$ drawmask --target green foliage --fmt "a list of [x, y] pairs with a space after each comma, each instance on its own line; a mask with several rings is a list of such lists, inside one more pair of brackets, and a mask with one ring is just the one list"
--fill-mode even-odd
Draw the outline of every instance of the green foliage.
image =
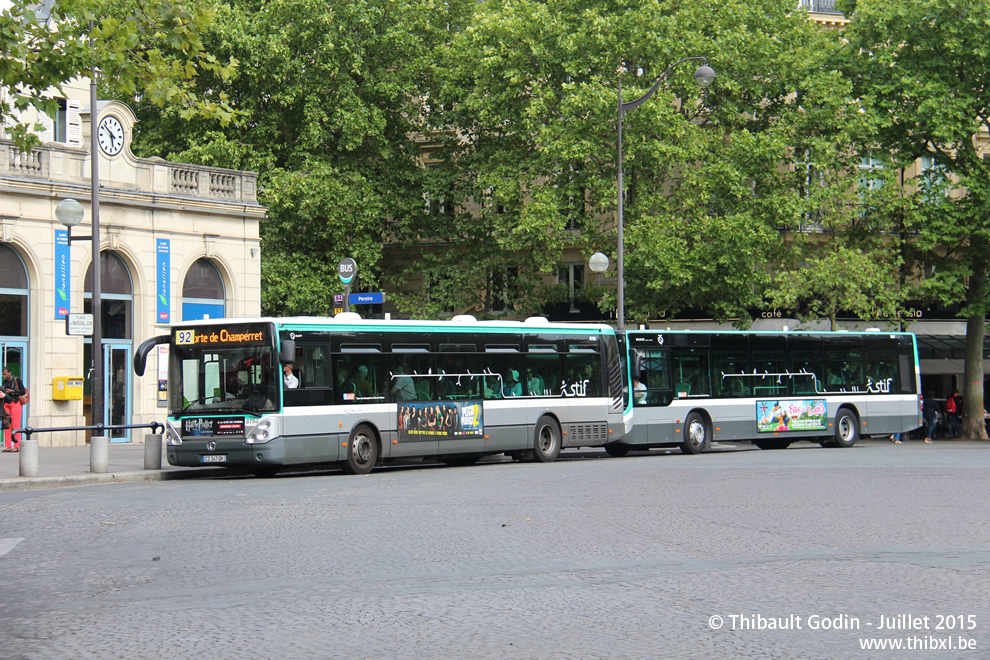
[[896, 310], [900, 300], [896, 286], [897, 263], [879, 262], [876, 255], [846, 245], [836, 244], [817, 257], [810, 259], [798, 269], [782, 270], [776, 274], [774, 285], [766, 294], [774, 307], [796, 311], [799, 320], [828, 319], [831, 330], [838, 330], [837, 319], [840, 311], [849, 312], [864, 320], [896, 317]]
[[849, 185], [800, 192], [792, 167], [814, 150], [816, 164], [835, 182], [846, 176], [856, 159], [855, 140], [868, 132], [845, 80], [827, 67], [840, 44], [835, 36], [813, 25], [787, 1], [722, 2], [718, 12], [674, 2], [593, 2], [569, 0], [553, 4], [518, 0], [480, 4], [469, 25], [445, 47], [429, 122], [441, 132], [438, 168], [447, 172], [442, 182], [464, 208], [486, 196], [483, 208], [499, 205], [502, 212], [458, 216], [451, 224], [418, 229], [414, 234], [437, 236], [438, 249], [456, 253], [468, 246], [488, 268], [524, 253], [531, 272], [552, 273], [566, 248], [579, 245], [586, 254], [600, 249], [615, 260], [617, 71], [622, 67], [623, 101], [643, 95], [668, 64], [689, 56], [705, 55], [718, 74], [715, 85], [703, 93], [690, 80], [696, 61], [671, 70], [655, 96], [624, 116], [626, 309], [628, 317], [638, 321], [694, 308], [747, 325], [750, 311], [762, 307], [769, 268], [790, 258], [778, 229], [799, 226], [805, 217], [848, 195]]
[[331, 269], [343, 255], [353, 257], [359, 265], [359, 288], [382, 286], [382, 270], [403, 257], [386, 258], [386, 244], [425, 216], [423, 169], [418, 165], [419, 145], [409, 136], [421, 130], [421, 104], [433, 64], [429, 61], [438, 43], [448, 40], [465, 2], [402, 0], [317, 1], [313, 0], [235, 0], [217, 8], [217, 19], [203, 40], [213, 54], [241, 61], [240, 76], [228, 80], [212, 78], [210, 92], [226, 94], [247, 119], [239, 124], [219, 129], [201, 120], [183, 121], [181, 115], [139, 103], [137, 111], [142, 123], [135, 150], [144, 155], [163, 155], [180, 161], [259, 171], [259, 202], [270, 210], [262, 225], [262, 310], [266, 313], [295, 313], [331, 310], [330, 295], [341, 288]]
[[[986, 31], [990, 21], [990, 3], [985, 0], [921, 0], [909, 2], [860, 1], [846, 35], [849, 40], [843, 63], [865, 110], [877, 123], [877, 145], [890, 151], [895, 165], [908, 166], [921, 157], [931, 158], [937, 166], [935, 178], [925, 176], [913, 191], [906, 229], [919, 235], [908, 254], [917, 274], [929, 271], [922, 288], [928, 297], [942, 304], [962, 303], [971, 274], [986, 269], [985, 247], [990, 239], [990, 163], [981, 156], [975, 136], [990, 129], [990, 50], [986, 45]], [[961, 313], [984, 315], [990, 308], [990, 299], [981, 293]]]
[[[836, 34], [816, 27], [787, 0], [726, 0], [717, 10], [668, 0], [564, 0], [551, 4], [530, 0], [475, 2], [237, 0], [217, 8], [218, 19], [202, 39], [209, 53], [243, 63], [236, 79], [204, 75], [209, 96], [224, 93], [247, 119], [223, 128], [140, 102], [137, 151], [205, 164], [259, 171], [260, 201], [270, 208], [262, 227], [264, 312], [289, 313], [326, 308], [336, 279], [332, 267], [342, 255], [358, 259], [362, 285], [387, 287], [401, 314], [435, 317], [468, 308], [483, 316], [501, 313], [530, 314], [559, 299], [559, 291], [545, 284], [567, 251], [616, 253], [616, 109], [620, 76], [626, 102], [646, 92], [668, 65], [687, 56], [706, 56], [719, 75], [714, 86], [703, 92], [691, 81], [696, 62], [682, 64], [667, 75], [656, 95], [624, 117], [626, 310], [635, 321], [695, 308], [746, 326], [751, 311], [762, 307], [772, 271], [797, 269], [823, 247], [840, 256], [858, 239], [863, 253], [889, 248], [890, 218], [880, 210], [897, 208], [903, 225], [914, 212], [880, 192], [867, 213], [849, 202], [859, 156], [875, 135], [871, 117], [861, 112], [849, 81], [832, 67], [842, 45]], [[825, 228], [814, 242], [786, 243], [782, 228], [796, 229], [811, 222]], [[615, 296], [601, 291], [594, 298], [606, 313]], [[425, 144], [428, 168], [420, 165]]]
[[[88, 77], [94, 67], [112, 79], [115, 87], [125, 99], [140, 94], [145, 101], [158, 107], [171, 106], [183, 117], [202, 116], [228, 124], [237, 114], [223, 94], [207, 99], [198, 79], [204, 74], [224, 80], [229, 79], [236, 69], [236, 60], [222, 61], [204, 49], [201, 34], [213, 21], [213, 13], [206, 2], [199, 0], [177, 4], [164, 0], [121, 6], [108, 5], [98, 0], [68, 0], [55, 2], [47, 19], [35, 14], [36, 4], [30, 0], [14, 0], [11, 7], [0, 14], [0, 85], [8, 90], [8, 100], [0, 104], [0, 119], [18, 120], [17, 112], [33, 107], [53, 117], [57, 111], [56, 103], [43, 95], [53, 89], [61, 91], [63, 85], [74, 78]], [[37, 127], [16, 123], [6, 131], [23, 151], [38, 144], [38, 138], [30, 132]]]
[[961, 304], [960, 315], [967, 318], [964, 433], [985, 439], [986, 429], [979, 412], [984, 406], [983, 355], [986, 315], [990, 308], [990, 290], [987, 283], [987, 249], [990, 244], [990, 161], [986, 157], [985, 137], [990, 129], [990, 49], [986, 44], [987, 27], [990, 23], [990, 3], [986, 0], [859, 0], [846, 34], [849, 42], [842, 62], [866, 113], [876, 120], [878, 146], [889, 151], [894, 162], [906, 166], [923, 157], [936, 168], [915, 182], [905, 206], [904, 228], [918, 237], [906, 244], [905, 255], [913, 274], [921, 279], [921, 291], [939, 304]]

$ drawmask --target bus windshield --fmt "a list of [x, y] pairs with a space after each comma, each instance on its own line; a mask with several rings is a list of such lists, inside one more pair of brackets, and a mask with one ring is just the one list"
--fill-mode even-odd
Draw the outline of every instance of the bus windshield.
[[170, 361], [169, 392], [169, 414], [174, 417], [190, 414], [246, 413], [256, 415], [277, 411], [280, 401], [279, 379], [273, 375], [278, 360], [274, 350], [272, 334], [266, 326], [240, 324], [218, 329], [214, 326], [200, 330], [187, 328], [173, 330], [173, 357]]

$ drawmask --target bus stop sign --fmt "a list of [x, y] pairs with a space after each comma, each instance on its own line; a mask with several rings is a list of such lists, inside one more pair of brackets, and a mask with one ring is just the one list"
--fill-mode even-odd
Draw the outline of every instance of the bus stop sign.
[[341, 260], [338, 264], [338, 275], [342, 283], [346, 285], [351, 283], [355, 277], [357, 272], [357, 265], [354, 259], [348, 257]]

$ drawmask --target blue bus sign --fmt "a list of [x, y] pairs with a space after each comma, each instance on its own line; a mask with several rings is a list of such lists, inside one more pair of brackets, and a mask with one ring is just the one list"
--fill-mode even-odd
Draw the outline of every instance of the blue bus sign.
[[350, 294], [348, 301], [351, 305], [360, 304], [381, 304], [385, 302], [385, 295], [382, 291], [375, 293], [362, 293]]

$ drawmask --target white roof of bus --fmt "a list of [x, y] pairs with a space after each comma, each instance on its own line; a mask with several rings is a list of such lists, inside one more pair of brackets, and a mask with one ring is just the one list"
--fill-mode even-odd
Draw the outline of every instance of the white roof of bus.
[[481, 321], [468, 319], [454, 320], [398, 320], [364, 319], [349, 316], [339, 315], [335, 317], [302, 316], [292, 317], [251, 317], [206, 319], [176, 322], [172, 327], [182, 327], [212, 325], [226, 325], [240, 323], [273, 323], [278, 327], [304, 326], [343, 327], [366, 326], [370, 328], [446, 328], [461, 328], [476, 327], [480, 328], [527, 330], [537, 332], [543, 330], [581, 330], [597, 332], [613, 333], [614, 329], [607, 324], [550, 322], [543, 317], [532, 317], [526, 321], [492, 320]]

